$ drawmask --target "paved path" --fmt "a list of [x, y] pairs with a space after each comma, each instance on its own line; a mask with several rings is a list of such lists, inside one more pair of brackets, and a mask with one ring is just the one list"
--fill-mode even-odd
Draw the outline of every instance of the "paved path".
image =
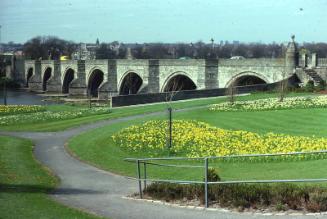
[[315, 218], [323, 218], [323, 216], [268, 216], [216, 211], [188, 209], [174, 207], [158, 204], [125, 199], [123, 197], [135, 192], [137, 192], [137, 183], [133, 180], [98, 169], [77, 160], [72, 157], [65, 151], [64, 144], [72, 137], [86, 131], [103, 126], [143, 117], [148, 116], [159, 115], [161, 112], [144, 115], [140, 115], [99, 122], [85, 125], [62, 132], [47, 132], [43, 133], [31, 132], [0, 132], [1, 135], [8, 135], [21, 137], [31, 139], [35, 144], [35, 154], [36, 158], [53, 171], [61, 180], [60, 186], [50, 195], [60, 202], [70, 206], [86, 210], [97, 214], [115, 219], [128, 219], [126, 218], [144, 219], [185, 218], [185, 219], [214, 218], [224, 219], [255, 218]]

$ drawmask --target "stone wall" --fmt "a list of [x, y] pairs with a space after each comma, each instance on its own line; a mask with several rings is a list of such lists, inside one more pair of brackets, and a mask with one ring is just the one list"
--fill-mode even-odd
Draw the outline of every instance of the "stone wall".
[[[167, 97], [168, 93], [150, 93], [148, 94], [139, 94], [122, 96], [118, 96], [112, 97], [112, 103], [113, 107], [132, 105], [152, 103], [161, 102], [166, 102]], [[173, 101], [180, 100], [198, 98], [214, 97], [226, 95], [227, 89], [225, 88], [220, 88], [216, 89], [196, 90], [184, 91], [180, 91], [174, 96]], [[254, 85], [251, 86], [237, 87], [237, 93], [240, 94], [248, 93], [256, 91], [264, 91], [276, 89], [276, 87], [279, 85], [276, 83], [272, 84]]]

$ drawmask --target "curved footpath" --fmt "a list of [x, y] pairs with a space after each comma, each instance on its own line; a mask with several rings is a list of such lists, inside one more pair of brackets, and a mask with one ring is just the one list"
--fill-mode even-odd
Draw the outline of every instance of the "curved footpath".
[[149, 202], [132, 200], [124, 198], [128, 195], [137, 192], [137, 182], [133, 180], [101, 170], [79, 161], [71, 156], [65, 151], [64, 144], [72, 137], [86, 131], [106, 125], [148, 116], [158, 115], [164, 112], [158, 112], [149, 114], [133, 116], [98, 122], [81, 126], [76, 128], [60, 132], [7, 132], [1, 131], [0, 135], [7, 135], [21, 137], [31, 139], [35, 145], [35, 154], [36, 158], [53, 171], [61, 179], [60, 186], [50, 195], [56, 200], [70, 206], [92, 212], [102, 216], [109, 217], [115, 219], [125, 219], [130, 218], [141, 219], [182, 218], [189, 219], [210, 218], [228, 219], [261, 218], [323, 218], [327, 217], [326, 215], [280, 215], [268, 216], [255, 214], [192, 209], [175, 207]]

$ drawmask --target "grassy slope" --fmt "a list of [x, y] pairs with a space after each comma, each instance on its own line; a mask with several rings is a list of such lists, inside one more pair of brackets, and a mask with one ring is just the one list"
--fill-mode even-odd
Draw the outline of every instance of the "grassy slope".
[[34, 160], [32, 152], [33, 149], [31, 141], [14, 138], [0, 136], [0, 218], [100, 218], [74, 209], [72, 209], [64, 206], [54, 201], [48, 197], [46, 193], [54, 188], [57, 183], [57, 179], [52, 175], [38, 163]]
[[[327, 127], [324, 125], [327, 121], [327, 109], [302, 109], [271, 111], [255, 112], [214, 112], [203, 109], [200, 109], [185, 113], [174, 113], [174, 119], [195, 119], [207, 122], [211, 124], [222, 128], [247, 130], [260, 133], [273, 132], [284, 133], [294, 135], [314, 135], [323, 137], [327, 137]], [[127, 157], [147, 157], [146, 152], [140, 152], [139, 154], [123, 151], [113, 145], [111, 138], [112, 133], [130, 125], [144, 121], [144, 119], [139, 119], [134, 121], [117, 124], [94, 130], [76, 137], [71, 140], [69, 144], [70, 149], [82, 159], [105, 169], [119, 173], [128, 175], [135, 176], [135, 164], [127, 163], [121, 160]], [[310, 160], [312, 161], [290, 162], [254, 163], [217, 163], [213, 164], [219, 171], [223, 179], [267, 179], [290, 178], [322, 178], [327, 172], [325, 168], [327, 160]], [[185, 169], [173, 169], [168, 170], [162, 167], [149, 167], [148, 169], [150, 178], [153, 177], [189, 179], [201, 179], [202, 169], [189, 171]], [[156, 117], [161, 119], [164, 117]]]
[[[167, 107], [167, 103], [157, 103], [159, 104], [137, 106], [133, 106], [121, 108], [114, 108], [110, 114], [96, 115], [78, 118], [65, 120], [53, 121], [42, 122], [27, 124], [23, 124], [7, 126], [0, 126], [0, 130], [17, 131], [58, 131], [70, 128], [76, 126], [106, 119], [109, 119], [126, 116], [165, 110]], [[218, 97], [216, 98], [207, 98], [185, 101], [178, 101], [171, 104], [173, 108], [177, 109], [200, 106], [204, 106], [210, 104], [221, 102], [227, 99], [223, 97]], [[276, 97], [276, 94], [272, 93], [257, 93], [247, 96], [238, 97], [239, 100], [257, 99], [259, 98]], [[75, 107], [63, 105], [49, 105], [48, 110], [52, 111], [75, 110], [81, 107]], [[308, 93], [290, 93], [289, 96], [308, 95]]]

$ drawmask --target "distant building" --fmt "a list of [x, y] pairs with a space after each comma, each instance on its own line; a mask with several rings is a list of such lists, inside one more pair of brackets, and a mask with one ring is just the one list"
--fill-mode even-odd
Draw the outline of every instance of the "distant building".
[[98, 44], [92, 44], [80, 43], [80, 44], [78, 48], [75, 52], [73, 52], [71, 56], [73, 60], [91, 60], [96, 59], [96, 49], [98, 48]]

